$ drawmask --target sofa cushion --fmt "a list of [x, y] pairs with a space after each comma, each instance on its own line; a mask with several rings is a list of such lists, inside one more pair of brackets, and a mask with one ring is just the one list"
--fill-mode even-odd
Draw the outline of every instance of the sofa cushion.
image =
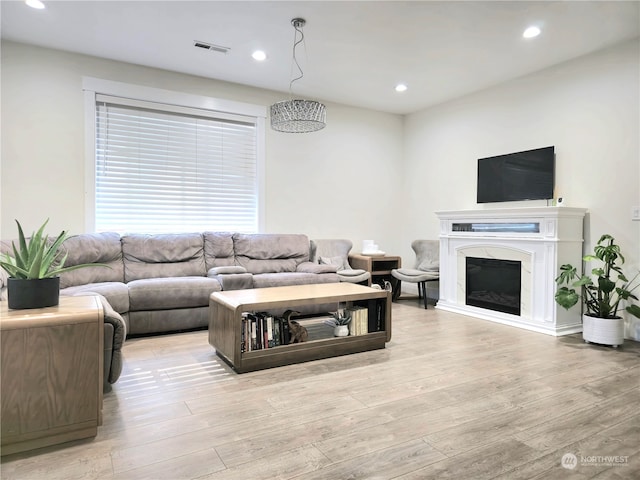
[[225, 266], [234, 265], [235, 261], [233, 239], [233, 233], [229, 232], [204, 232], [203, 236], [204, 242], [204, 250], [205, 262], [207, 270], [217, 266]]
[[108, 267], [92, 266], [82, 268], [60, 274], [60, 285], [62, 289], [73, 286], [105, 282], [124, 282], [124, 267], [122, 259], [122, 252], [119, 233], [105, 232], [103, 233], [94, 233], [71, 236], [64, 241], [61, 247], [61, 254], [66, 254], [67, 258], [64, 266], [72, 266], [82, 264], [103, 263]]
[[160, 310], [209, 306], [209, 297], [212, 292], [221, 290], [220, 284], [216, 279], [204, 277], [172, 277], [170, 278], [154, 278], [135, 280], [128, 283], [130, 302], [130, 311]]
[[320, 264], [309, 262], [303, 262], [296, 267], [298, 272], [319, 274], [324, 273], [336, 273], [338, 269], [337, 266], [328, 264]]
[[115, 311], [119, 313], [125, 313], [129, 311], [129, 290], [127, 285], [121, 282], [102, 282], [98, 283], [92, 283], [84, 285], [78, 285], [59, 290], [61, 295], [72, 296], [83, 294], [95, 293], [104, 297]]
[[283, 272], [279, 273], [266, 273], [253, 275], [253, 284], [254, 288], [259, 288], [281, 286], [286, 286], [304, 284], [337, 283], [341, 281], [339, 277], [336, 273], [315, 274], [311, 273], [291, 272]]
[[340, 270], [337, 272], [339, 276], [355, 277], [359, 276], [368, 272], [362, 269], [353, 269], [348, 269]]
[[138, 234], [122, 236], [122, 247], [124, 262], [125, 283], [141, 279], [175, 277], [206, 276], [204, 257], [203, 236], [199, 233], [187, 233], [185, 234], [168, 234], [148, 235]]
[[246, 268], [249, 273], [259, 274], [264, 273], [295, 272], [298, 264], [309, 261], [309, 241], [307, 235], [297, 234], [241, 234], [237, 233], [233, 235], [234, 249], [237, 263]]
[[418, 270], [438, 273], [439, 271], [439, 259], [423, 259], [417, 267]]
[[438, 272], [428, 272], [420, 270], [405, 268], [401, 268], [392, 271], [393, 277], [399, 280], [409, 282], [421, 282], [430, 280], [434, 280], [439, 278]]
[[327, 257], [322, 257], [324, 256], [319, 257], [319, 263], [323, 265], [331, 265], [335, 266], [339, 270], [343, 270], [351, 268], [348, 262], [348, 258], [346, 256], [342, 256], [338, 255], [339, 256]]
[[207, 327], [209, 320], [209, 307], [204, 307], [148, 311], [141, 311], [131, 312], [129, 321], [130, 325], [129, 335], [144, 335], [152, 333], [161, 333], [186, 330], [197, 328]]
[[356, 283], [362, 283], [370, 281], [371, 276], [369, 272], [361, 269], [353, 269], [349, 268], [351, 269], [347, 269], [336, 272], [340, 277], [341, 281], [345, 282]]

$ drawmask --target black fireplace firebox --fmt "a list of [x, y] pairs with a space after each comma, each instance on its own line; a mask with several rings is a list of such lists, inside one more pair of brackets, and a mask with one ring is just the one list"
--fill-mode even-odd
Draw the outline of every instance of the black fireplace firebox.
[[520, 316], [521, 312], [521, 262], [517, 261], [485, 258], [466, 257], [466, 275], [465, 296], [467, 305], [478, 307]]

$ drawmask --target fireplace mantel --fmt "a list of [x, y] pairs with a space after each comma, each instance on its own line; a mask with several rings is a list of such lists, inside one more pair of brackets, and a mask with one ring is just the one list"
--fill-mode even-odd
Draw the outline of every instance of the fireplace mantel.
[[[436, 212], [440, 222], [440, 296], [436, 308], [552, 335], [559, 336], [582, 331], [580, 312], [576, 306], [568, 312], [557, 305], [554, 298], [556, 287], [555, 280], [561, 264], [581, 265], [585, 209], [565, 207], [530, 207]], [[520, 316], [467, 305], [465, 301], [466, 269], [466, 257], [476, 257], [519, 261], [521, 265], [521, 297]]]

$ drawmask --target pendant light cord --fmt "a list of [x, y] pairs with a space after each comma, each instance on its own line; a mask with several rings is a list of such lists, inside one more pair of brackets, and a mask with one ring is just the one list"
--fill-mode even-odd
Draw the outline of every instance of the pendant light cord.
[[[292, 86], [294, 82], [303, 78], [304, 74], [302, 69], [296, 57], [296, 49], [299, 44], [304, 42], [304, 34], [302, 28], [305, 22], [301, 19], [295, 19], [291, 22], [294, 27], [294, 41], [292, 55], [292, 60], [290, 76], [293, 77], [294, 65], [297, 67], [299, 74], [297, 77], [291, 79], [289, 89], [289, 94], [292, 98]], [[300, 35], [300, 39], [298, 39], [298, 32]]]

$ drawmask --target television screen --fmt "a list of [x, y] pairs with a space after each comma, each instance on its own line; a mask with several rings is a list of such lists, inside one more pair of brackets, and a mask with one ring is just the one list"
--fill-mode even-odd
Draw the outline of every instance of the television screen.
[[478, 159], [477, 184], [477, 203], [483, 203], [544, 199], [553, 199], [555, 161], [554, 146]]

